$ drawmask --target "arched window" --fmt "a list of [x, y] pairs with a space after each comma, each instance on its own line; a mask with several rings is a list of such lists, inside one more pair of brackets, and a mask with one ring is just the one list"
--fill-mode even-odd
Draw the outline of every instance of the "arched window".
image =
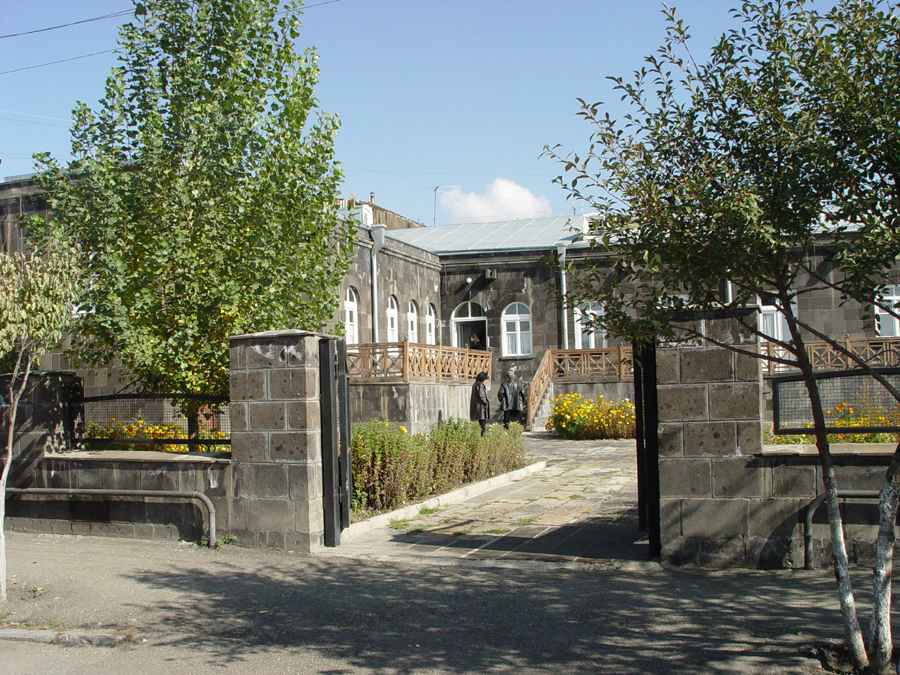
[[483, 350], [487, 348], [487, 322], [484, 310], [478, 303], [468, 301], [458, 304], [451, 316], [453, 346], [457, 347]]
[[596, 325], [596, 318], [604, 315], [604, 310], [601, 304], [596, 302], [590, 302], [574, 308], [575, 330], [575, 349], [587, 349], [602, 348], [606, 346], [606, 335], [604, 330]]
[[396, 298], [392, 295], [388, 299], [386, 314], [387, 324], [387, 342], [392, 343], [399, 341], [398, 318], [398, 303]]
[[426, 308], [425, 326], [426, 332], [425, 339], [426, 337], [426, 344], [431, 345], [436, 345], [436, 310], [433, 304], [429, 303]]
[[407, 319], [407, 341], [413, 343], [418, 343], [418, 311], [416, 303], [414, 301], [410, 300], [408, 304]]
[[358, 293], [352, 286], [347, 288], [344, 303], [344, 323], [346, 343], [351, 345], [358, 344], [359, 340], [359, 319], [358, 315], [359, 297]]
[[530, 311], [527, 304], [517, 302], [509, 305], [502, 312], [503, 356], [525, 356], [532, 354], [532, 332]]

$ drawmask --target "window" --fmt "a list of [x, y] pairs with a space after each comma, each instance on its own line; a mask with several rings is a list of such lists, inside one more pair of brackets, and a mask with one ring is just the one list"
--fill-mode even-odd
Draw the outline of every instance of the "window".
[[[775, 305], [776, 299], [770, 295], [763, 295], [758, 298], [760, 316], [759, 314], [758, 330], [770, 339], [786, 342], [791, 342], [791, 337], [786, 318], [782, 312]], [[796, 298], [791, 300], [791, 308], [794, 315], [798, 316]]]
[[532, 354], [532, 333], [530, 312], [528, 306], [523, 303], [512, 303], [505, 308], [502, 313], [503, 352], [504, 356], [523, 356]]
[[393, 296], [389, 296], [386, 313], [387, 325], [387, 342], [394, 343], [399, 341], [398, 318], [398, 304], [396, 298]]
[[575, 308], [574, 312], [575, 322], [575, 349], [587, 349], [602, 348], [606, 346], [606, 335], [604, 330], [596, 325], [596, 318], [604, 315], [603, 306], [596, 302], [592, 302]]
[[412, 343], [418, 343], [418, 311], [416, 303], [412, 300], [408, 302], [407, 321], [407, 340]]
[[344, 303], [344, 323], [346, 343], [351, 345], [358, 344], [359, 340], [358, 310], [359, 300], [358, 292], [352, 287], [347, 287]]
[[431, 345], [436, 345], [436, 311], [433, 304], [428, 304], [426, 308], [425, 329], [426, 327], [426, 344]]
[[[898, 318], [885, 311], [880, 307], [875, 307], [876, 334], [881, 337], [893, 337], [900, 336], [900, 322]], [[894, 308], [895, 314], [900, 308], [900, 284], [885, 286], [882, 290], [881, 300], [883, 304]]]
[[483, 350], [488, 347], [487, 336], [487, 322], [484, 310], [478, 303], [467, 301], [458, 305], [454, 310], [451, 317], [453, 347], [478, 349]]

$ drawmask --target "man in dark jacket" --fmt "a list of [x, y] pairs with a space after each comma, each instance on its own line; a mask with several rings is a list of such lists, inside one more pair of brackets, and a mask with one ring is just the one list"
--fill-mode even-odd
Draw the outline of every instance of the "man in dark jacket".
[[498, 399], [503, 416], [503, 427], [508, 429], [510, 421], [521, 421], [521, 415], [526, 405], [526, 400], [524, 391], [521, 387], [513, 378], [512, 373], [506, 373], [504, 377], [504, 383], [502, 384], [498, 393]]
[[470, 402], [470, 419], [478, 422], [481, 428], [481, 434], [484, 435], [486, 427], [487, 421], [490, 417], [490, 406], [486, 388], [484, 383], [488, 377], [486, 372], [482, 371], [477, 375], [472, 387]]

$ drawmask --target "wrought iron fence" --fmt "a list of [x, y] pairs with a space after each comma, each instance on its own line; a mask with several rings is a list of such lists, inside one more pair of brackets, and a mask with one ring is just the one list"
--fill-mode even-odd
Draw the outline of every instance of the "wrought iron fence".
[[[900, 432], [900, 405], [887, 389], [867, 372], [861, 369], [821, 373], [816, 376], [828, 433], [855, 434]], [[811, 402], [802, 377], [797, 374], [772, 377], [774, 433], [782, 435], [808, 435], [812, 433], [813, 421]], [[900, 388], [900, 368], [873, 369], [884, 377], [894, 386]]]
[[230, 424], [227, 406], [229, 398], [177, 393], [134, 393], [103, 396], [84, 397], [72, 402], [71, 416], [75, 420], [73, 446], [88, 449], [159, 449], [171, 452], [230, 452]]

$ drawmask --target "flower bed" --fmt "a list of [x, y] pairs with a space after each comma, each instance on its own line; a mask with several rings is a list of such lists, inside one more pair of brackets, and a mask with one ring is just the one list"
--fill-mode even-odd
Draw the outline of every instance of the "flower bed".
[[358, 517], [393, 509], [408, 503], [448, 491], [456, 487], [520, 468], [525, 464], [522, 425], [512, 423], [507, 431], [499, 425], [490, 425], [485, 435], [481, 437], [478, 423], [452, 420], [436, 427], [428, 434], [410, 434], [402, 427], [381, 420], [355, 425], [352, 440], [353, 511]]
[[633, 438], [635, 434], [635, 406], [630, 400], [613, 401], [600, 397], [596, 399], [587, 399], [576, 393], [566, 393], [555, 397], [552, 402], [551, 413], [545, 425], [546, 430], [553, 431], [566, 438], [584, 440]]
[[[231, 454], [231, 445], [201, 444], [192, 445], [173, 443], [148, 443], [140, 441], [163, 440], [187, 440], [189, 437], [186, 431], [178, 424], [151, 424], [140, 418], [129, 421], [124, 421], [113, 418], [108, 424], [88, 423], [84, 433], [84, 443], [89, 446], [91, 440], [117, 441], [113, 444], [103, 444], [106, 449], [127, 450], [153, 450], [179, 454], [191, 452], [223, 454]], [[199, 432], [199, 440], [227, 439], [227, 434], [220, 431], [204, 430]]]
[[[853, 428], [900, 426], [900, 405], [892, 413], [883, 409], [866, 406], [854, 406], [846, 402], [842, 402], [825, 411], [825, 417], [829, 426], [846, 428], [848, 432], [832, 433], [827, 436], [830, 443], [896, 443], [900, 438], [900, 434], [889, 432], [854, 432]], [[768, 432], [764, 441], [768, 444], [785, 444], [794, 445], [815, 443], [815, 438], [812, 434], [806, 435], [778, 435]], [[812, 429], [811, 422], [805, 425]]]

